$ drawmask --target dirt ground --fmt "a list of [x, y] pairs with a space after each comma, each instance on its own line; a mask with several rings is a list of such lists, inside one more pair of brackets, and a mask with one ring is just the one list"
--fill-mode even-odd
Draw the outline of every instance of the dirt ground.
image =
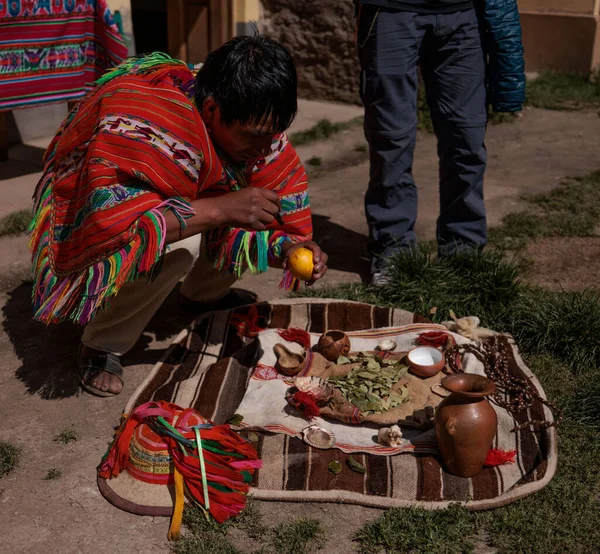
[[[0, 438], [23, 446], [22, 462], [16, 471], [0, 480], [0, 517], [1, 551], [13, 553], [56, 552], [65, 553], [126, 552], [167, 553], [167, 519], [134, 516], [112, 507], [98, 492], [95, 482], [95, 469], [110, 439], [125, 402], [182, 327], [191, 320], [179, 311], [174, 295], [158, 313], [134, 350], [125, 357], [126, 381], [124, 392], [116, 398], [102, 399], [79, 393], [73, 365], [80, 331], [68, 324], [47, 328], [31, 320], [30, 298], [31, 284], [20, 282], [29, 272], [25, 237], [0, 239], [0, 253], [3, 262], [0, 271], [2, 326], [0, 337]], [[490, 226], [498, 223], [505, 212], [519, 210], [521, 194], [548, 191], [566, 176], [584, 175], [600, 167], [600, 119], [594, 114], [527, 110], [523, 120], [490, 128], [488, 137], [489, 165], [485, 187]], [[331, 257], [328, 284], [359, 280], [367, 267], [363, 196], [368, 176], [366, 153], [355, 150], [364, 140], [358, 127], [324, 143], [300, 148], [303, 159], [319, 156], [324, 159], [311, 184], [316, 238]], [[600, 239], [551, 239], [536, 244], [532, 252], [537, 260], [535, 269], [541, 283], [556, 286], [557, 281], [567, 288], [595, 283], [600, 255]], [[326, 553], [346, 553], [352, 550], [351, 534], [365, 522], [378, 517], [382, 511], [355, 506], [324, 504], [294, 504], [261, 502], [260, 507], [268, 522], [275, 524], [303, 514], [320, 518], [330, 531]], [[434, 137], [424, 135], [418, 143], [414, 171], [419, 186], [420, 200], [418, 231], [422, 239], [432, 238], [437, 214], [437, 163]], [[256, 278], [244, 278], [240, 284], [266, 299], [282, 296], [277, 286], [280, 274], [273, 272]], [[80, 438], [67, 446], [53, 440], [56, 434], [72, 425]], [[55, 467], [63, 472], [60, 479], [44, 480], [47, 470]], [[12, 164], [11, 176], [27, 173]], [[573, 264], [573, 251], [578, 253], [578, 264]]]

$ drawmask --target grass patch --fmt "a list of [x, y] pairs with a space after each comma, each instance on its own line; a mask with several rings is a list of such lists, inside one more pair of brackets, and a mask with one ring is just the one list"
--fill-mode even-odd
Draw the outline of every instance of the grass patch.
[[598, 192], [600, 185], [600, 172], [595, 172], [587, 176], [569, 180], [547, 193], [524, 197], [525, 211], [507, 214], [502, 220], [499, 227], [491, 229], [489, 234], [490, 244], [511, 249], [524, 244], [531, 240], [546, 237], [576, 237], [597, 236], [597, 228], [600, 223], [600, 196]]
[[62, 476], [62, 472], [60, 469], [54, 468], [50, 468], [49, 470], [48, 468], [46, 475], [45, 474], [44, 480], [56, 480], [61, 478]]
[[[493, 327], [505, 326], [505, 312], [519, 300], [522, 289], [521, 280], [527, 264], [516, 259], [508, 260], [498, 251], [466, 253], [437, 260], [435, 252], [430, 246], [420, 246], [416, 249], [401, 251], [390, 260], [391, 284], [378, 288], [355, 284], [331, 288], [304, 289], [301, 294], [306, 296], [330, 297], [398, 307], [431, 317], [435, 322], [448, 321], [450, 309], [460, 316], [477, 315], [482, 318], [482, 324]], [[436, 314], [431, 314], [433, 308], [437, 308]]]
[[365, 143], [360, 143], [362, 144], [357, 144], [354, 148], [355, 151], [357, 152], [364, 153], [368, 151], [368, 145]]
[[323, 119], [319, 121], [312, 127], [306, 130], [294, 132], [289, 137], [292, 144], [296, 147], [306, 145], [318, 141], [327, 139], [341, 132], [356, 126], [362, 125], [364, 117], [360, 116], [346, 122], [341, 122], [333, 123], [327, 119]]
[[176, 554], [242, 554], [242, 552], [233, 545], [227, 537], [228, 525], [220, 525], [213, 520], [207, 518], [202, 510], [194, 507], [186, 506], [184, 510], [183, 519], [183, 525], [185, 526], [186, 532], [178, 541], [174, 543], [173, 550]]
[[74, 428], [70, 427], [63, 430], [55, 436], [54, 441], [59, 442], [63, 444], [69, 444], [78, 440], [78, 435]]
[[307, 164], [314, 167], [318, 167], [322, 165], [322, 161], [323, 161], [321, 157], [314, 156], [307, 160]]
[[22, 452], [22, 448], [6, 441], [0, 441], [0, 478], [9, 474], [17, 468], [21, 458]]
[[498, 549], [498, 554], [586, 554], [599, 551], [600, 543], [600, 528], [597, 516], [600, 511], [600, 480], [597, 469], [597, 461], [600, 454], [600, 434], [582, 428], [573, 422], [565, 421], [560, 430], [560, 456], [557, 474], [547, 487], [533, 496], [491, 512], [479, 514], [480, 524], [484, 525], [489, 537], [489, 545]]
[[590, 79], [590, 75], [552, 71], [542, 72], [539, 77], [527, 83], [527, 104], [539, 108], [558, 110], [568, 110], [588, 108], [595, 108], [600, 106], [600, 81], [597, 77]]
[[236, 517], [229, 520], [229, 526], [244, 532], [252, 539], [259, 539], [266, 536], [268, 532], [268, 528], [264, 524], [261, 513], [256, 501], [252, 497], [248, 497], [246, 508]]
[[265, 526], [258, 505], [253, 499], [249, 498], [246, 508], [241, 514], [220, 525], [211, 518], [207, 518], [201, 509], [190, 506], [186, 506], [183, 517], [183, 524], [186, 530], [181, 539], [174, 544], [173, 551], [177, 554], [242, 554], [240, 550], [233, 544], [228, 536], [229, 531], [233, 529], [240, 531], [253, 541], [256, 546], [255, 554], [263, 553], [278, 554], [303, 554], [322, 547], [325, 543], [325, 533], [318, 521], [310, 518], [303, 518], [271, 528]]
[[32, 220], [32, 214], [31, 210], [19, 210], [8, 215], [0, 219], [0, 236], [14, 236], [26, 233]]
[[477, 530], [476, 522], [469, 510], [454, 504], [447, 509], [431, 511], [413, 508], [405, 509], [390, 509], [380, 518], [364, 526], [355, 536], [360, 545], [360, 552], [364, 554], [373, 554], [381, 552], [393, 554], [397, 553], [426, 554], [464, 554], [473, 552]]
[[319, 521], [312, 518], [300, 518], [295, 521], [288, 523], [281, 524], [271, 530], [270, 544], [277, 554], [306, 554], [312, 550], [322, 548], [326, 543], [325, 533]]

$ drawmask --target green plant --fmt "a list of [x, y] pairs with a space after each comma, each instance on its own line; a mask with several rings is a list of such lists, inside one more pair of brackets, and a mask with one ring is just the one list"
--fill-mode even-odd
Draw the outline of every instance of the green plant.
[[7, 215], [0, 220], [0, 236], [10, 235], [8, 236], [24, 234], [27, 231], [32, 220], [32, 214], [31, 210], [20, 210]]
[[304, 517], [288, 523], [281, 524], [271, 530], [270, 544], [277, 554], [306, 554], [312, 550], [322, 548], [326, 542], [325, 533], [319, 521], [312, 518]]
[[375, 521], [367, 524], [355, 535], [355, 539], [360, 545], [360, 553], [373, 554], [380, 552], [390, 553], [433, 554], [461, 554], [473, 552], [477, 530], [476, 522], [469, 511], [457, 505], [452, 505], [448, 509], [432, 511], [414, 508], [404, 509], [391, 509]]
[[356, 126], [363, 124], [363, 116], [345, 122], [333, 123], [327, 119], [323, 119], [319, 121], [312, 127], [306, 130], [294, 132], [289, 137], [292, 144], [297, 147], [321, 140], [325, 140], [341, 132]]
[[44, 480], [55, 480], [59, 479], [62, 475], [62, 471], [56, 468], [52, 468], [48, 469], [46, 474], [44, 478]]
[[61, 443], [66, 444], [77, 441], [78, 439], [78, 435], [74, 428], [70, 427], [64, 429], [59, 433], [55, 436], [54, 440]]
[[522, 212], [510, 213], [504, 216], [499, 227], [490, 230], [490, 242], [495, 245], [516, 249], [531, 240], [543, 237], [570, 236], [595, 236], [597, 227], [600, 223], [600, 197], [597, 193], [600, 182], [600, 172], [595, 172], [587, 176], [568, 180], [547, 193], [524, 197], [525, 208]]
[[12, 472], [17, 468], [21, 458], [22, 452], [22, 448], [6, 441], [0, 441], [0, 478]]
[[318, 157], [314, 156], [307, 160], [307, 164], [314, 167], [318, 167], [322, 165], [322, 161], [323, 161], [321, 157]]
[[527, 104], [539, 108], [562, 110], [587, 108], [600, 106], [600, 82], [596, 75], [591, 75], [553, 71], [547, 71], [541, 73], [538, 77], [527, 84]]

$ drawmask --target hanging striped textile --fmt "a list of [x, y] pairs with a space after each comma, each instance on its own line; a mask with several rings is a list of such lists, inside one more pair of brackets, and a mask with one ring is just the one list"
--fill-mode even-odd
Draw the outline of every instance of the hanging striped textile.
[[0, 111], [24, 108], [45, 103], [77, 100], [92, 89], [94, 81], [100, 77], [106, 69], [116, 65], [127, 56], [127, 48], [105, 0], [5, 0], [0, 3]]

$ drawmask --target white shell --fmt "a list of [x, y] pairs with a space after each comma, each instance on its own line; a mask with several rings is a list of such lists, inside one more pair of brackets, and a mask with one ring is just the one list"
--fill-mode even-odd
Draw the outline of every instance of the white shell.
[[397, 347], [397, 343], [395, 340], [391, 339], [383, 339], [379, 342], [378, 346], [378, 350], [383, 351], [392, 351]]
[[328, 449], [333, 447], [336, 441], [335, 436], [332, 432], [328, 430], [315, 425], [303, 429], [302, 435], [305, 442], [314, 447], [320, 449]]
[[318, 377], [312, 377], [297, 377], [294, 381], [294, 385], [299, 391], [308, 392], [312, 392], [318, 390], [326, 384], [324, 380]]

